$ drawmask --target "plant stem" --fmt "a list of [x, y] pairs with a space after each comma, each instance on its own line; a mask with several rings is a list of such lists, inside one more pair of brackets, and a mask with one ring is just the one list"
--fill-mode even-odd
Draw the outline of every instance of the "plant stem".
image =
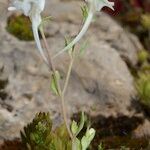
[[48, 57], [49, 64], [48, 68], [49, 66], [50, 71], [54, 72], [55, 70], [55, 66], [54, 66], [52, 61], [51, 56], [49, 53], [49, 47], [47, 43], [46, 39], [43, 28], [41, 26], [39, 29], [44, 42], [45, 49]]
[[65, 95], [62, 95], [60, 96], [61, 100], [61, 105], [63, 114], [63, 118], [67, 129], [69, 135], [72, 141], [73, 137], [73, 136], [70, 129], [69, 124], [67, 120], [67, 114], [65, 105], [64, 96]]
[[63, 91], [63, 93], [60, 87], [60, 85], [58, 81], [55, 73], [56, 71], [55, 66], [53, 64], [51, 57], [49, 53], [49, 47], [46, 40], [44, 32], [42, 28], [40, 28], [40, 30], [44, 43], [46, 50], [48, 56], [49, 66], [50, 71], [52, 71], [54, 75], [56, 83], [58, 90], [59, 95], [61, 99], [61, 104], [63, 116], [64, 121], [69, 135], [71, 139], [73, 139], [73, 135], [72, 134], [67, 120], [67, 116], [65, 104], [64, 97], [68, 84], [70, 76], [73, 63], [74, 59], [73, 61], [73, 57], [71, 60], [68, 71], [64, 86]]
[[65, 91], [66, 92], [69, 81], [71, 73], [72, 68], [74, 61], [74, 55], [71, 59], [68, 70], [65, 82], [64, 87], [62, 93], [62, 95], [65, 95]]
[[74, 52], [73, 52], [69, 66], [67, 73], [66, 79], [64, 85], [62, 92], [60, 98], [61, 96], [61, 102], [62, 104], [61, 105], [62, 107], [64, 120], [69, 134], [71, 139], [73, 140], [73, 136], [71, 132], [70, 127], [68, 125], [67, 119], [67, 115], [66, 110], [64, 97], [67, 89], [70, 77], [73, 64], [74, 60]]
[[76, 145], [76, 139], [77, 138], [73, 137], [72, 142], [72, 150], [77, 150]]
[[41, 36], [42, 36], [46, 51], [48, 56], [49, 66], [50, 71], [52, 71], [55, 79], [56, 81], [57, 86], [59, 95], [61, 95], [61, 90], [60, 85], [57, 80], [56, 73], [55, 75], [56, 69], [52, 61], [51, 56], [49, 53], [49, 47], [47, 43], [45, 35], [42, 27], [40, 28]]

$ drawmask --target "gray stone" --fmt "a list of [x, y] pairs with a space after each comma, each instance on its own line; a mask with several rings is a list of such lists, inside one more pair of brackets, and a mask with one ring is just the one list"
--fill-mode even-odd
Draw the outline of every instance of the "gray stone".
[[[135, 95], [135, 91], [132, 77], [126, 65], [121, 56], [126, 57], [131, 63], [135, 64], [137, 60], [137, 51], [142, 47], [136, 38], [136, 37], [125, 31], [111, 18], [105, 14], [102, 13], [91, 26], [85, 37], [81, 40], [80, 44], [83, 44], [83, 41], [88, 40], [88, 44], [86, 50], [85, 55], [75, 61], [65, 99], [67, 108], [70, 115], [80, 110], [84, 110], [94, 115], [97, 114], [101, 114], [105, 116], [117, 116], [118, 114], [131, 115], [134, 113], [134, 109], [130, 111], [128, 108], [131, 104], [132, 97]], [[0, 45], [0, 62], [4, 67], [3, 74], [7, 76], [8, 80], [8, 83], [4, 90], [8, 95], [6, 99], [1, 102], [2, 104], [0, 108], [0, 140], [5, 138], [10, 139], [19, 136], [19, 132], [27, 122], [31, 121], [37, 111], [50, 111], [53, 119], [56, 125], [60, 124], [61, 118], [60, 100], [50, 91], [50, 74], [46, 66], [39, 55], [34, 42], [28, 42], [20, 41], [5, 31], [5, 21], [2, 25], [0, 37], [1, 38]], [[45, 15], [50, 15], [54, 16], [53, 22], [46, 25], [46, 32], [48, 32], [50, 36], [47, 40], [50, 47], [51, 52], [53, 55], [64, 46], [64, 41], [63, 36], [73, 36], [78, 32], [81, 20], [80, 8], [78, 4], [82, 4], [79, 2], [61, 2], [52, 0], [54, 1], [47, 1]], [[54, 60], [56, 67], [60, 72], [63, 78], [62, 78], [61, 83], [63, 83], [69, 62], [69, 58], [66, 53]], [[11, 110], [6, 107], [2, 107], [5, 105], [11, 107]], [[138, 42], [138, 46], [134, 44]]]

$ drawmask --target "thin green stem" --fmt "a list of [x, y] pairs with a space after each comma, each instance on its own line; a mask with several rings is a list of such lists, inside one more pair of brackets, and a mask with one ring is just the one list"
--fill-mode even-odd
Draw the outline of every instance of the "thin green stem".
[[74, 53], [72, 58], [71, 56], [71, 59], [67, 73], [66, 79], [64, 85], [62, 92], [60, 98], [61, 96], [61, 101], [62, 105], [60, 106], [62, 106], [64, 121], [65, 119], [67, 129], [70, 136], [73, 141], [73, 136], [70, 129], [67, 119], [67, 114], [65, 104], [65, 100], [64, 99], [65, 95], [68, 85], [70, 77], [73, 64], [74, 60]]
[[67, 74], [64, 86], [62, 93], [64, 95], [67, 89], [67, 88], [69, 81], [71, 73], [72, 68], [74, 61], [74, 57], [72, 57], [70, 62]]
[[55, 78], [56, 83], [58, 90], [59, 95], [61, 99], [61, 104], [63, 116], [64, 121], [69, 135], [72, 140], [73, 138], [69, 125], [67, 120], [67, 116], [65, 104], [64, 99], [65, 92], [67, 88], [68, 83], [71, 71], [73, 63], [72, 59], [71, 62], [72, 63], [70, 63], [66, 79], [65, 84], [63, 89], [63, 93], [61, 90], [60, 85], [58, 81], [55, 73], [56, 71], [55, 66], [53, 64], [51, 57], [49, 53], [49, 47], [46, 40], [44, 32], [42, 28], [40, 28], [40, 30], [44, 43], [48, 57], [50, 71], [51, 69]]
[[60, 96], [61, 100], [61, 105], [63, 114], [63, 118], [67, 129], [69, 135], [72, 141], [73, 137], [72, 132], [71, 132], [69, 124], [67, 118], [67, 113], [64, 99], [64, 95], [62, 95]]

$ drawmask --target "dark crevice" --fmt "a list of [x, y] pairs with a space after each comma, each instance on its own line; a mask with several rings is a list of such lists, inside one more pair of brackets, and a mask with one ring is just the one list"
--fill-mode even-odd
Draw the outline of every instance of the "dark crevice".
[[[122, 115], [122, 116], [115, 117], [109, 116], [111, 117], [105, 117], [101, 115], [95, 116], [97, 117], [92, 117], [88, 115], [88, 116], [90, 119], [91, 123], [91, 127], [93, 127], [96, 131], [96, 135], [92, 143], [91, 149], [89, 150], [96, 150], [99, 144], [102, 142], [105, 150], [110, 149], [120, 149], [120, 147], [125, 146], [131, 149], [135, 150], [139, 150], [139, 147], [144, 150], [147, 146], [148, 148], [149, 139], [145, 137], [139, 138], [133, 137], [133, 133], [138, 127], [144, 123], [144, 118], [134, 116], [130, 117]], [[74, 120], [79, 121], [79, 114], [74, 114], [73, 117]], [[85, 127], [79, 137], [82, 137], [86, 127]]]

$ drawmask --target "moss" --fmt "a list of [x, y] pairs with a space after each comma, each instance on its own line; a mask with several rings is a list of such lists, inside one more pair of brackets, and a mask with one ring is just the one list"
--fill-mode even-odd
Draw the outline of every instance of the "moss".
[[56, 129], [54, 130], [56, 131], [52, 131], [52, 121], [51, 121], [49, 113], [37, 113], [35, 117], [31, 123], [29, 123], [25, 128], [24, 126], [24, 131], [21, 132], [21, 136], [22, 142], [24, 146], [26, 149], [39, 150], [70, 150], [71, 148], [71, 142], [68, 134], [66, 129], [64, 125], [61, 126]]
[[150, 55], [149, 51], [145, 50], [141, 50], [140, 52], [139, 50], [137, 57], [138, 55], [138, 61], [136, 65], [134, 66], [129, 63], [128, 66], [134, 78], [136, 90], [137, 90], [137, 98], [139, 101], [143, 109], [145, 110], [145, 108], [148, 109], [150, 108]]
[[149, 53], [145, 50], [141, 50], [143, 51], [139, 51], [138, 54], [138, 59], [139, 63], [143, 63], [147, 62], [147, 61], [149, 58]]
[[136, 85], [138, 93], [140, 98], [140, 102], [141, 102], [146, 105], [150, 107], [150, 74], [145, 74], [141, 73], [139, 76], [139, 77], [136, 81]]
[[135, 84], [138, 94], [138, 98], [139, 98], [141, 104], [144, 105], [145, 105], [150, 108], [150, 55], [148, 51], [144, 50], [138, 53], [138, 63], [136, 67]]
[[23, 16], [25, 15], [21, 15], [15, 16], [17, 15], [11, 15], [8, 19], [7, 24], [7, 28], [6, 26], [7, 31], [16, 37], [21, 40], [30, 41], [34, 39], [33, 36], [33, 34], [31, 28], [31, 23], [28, 17]]

